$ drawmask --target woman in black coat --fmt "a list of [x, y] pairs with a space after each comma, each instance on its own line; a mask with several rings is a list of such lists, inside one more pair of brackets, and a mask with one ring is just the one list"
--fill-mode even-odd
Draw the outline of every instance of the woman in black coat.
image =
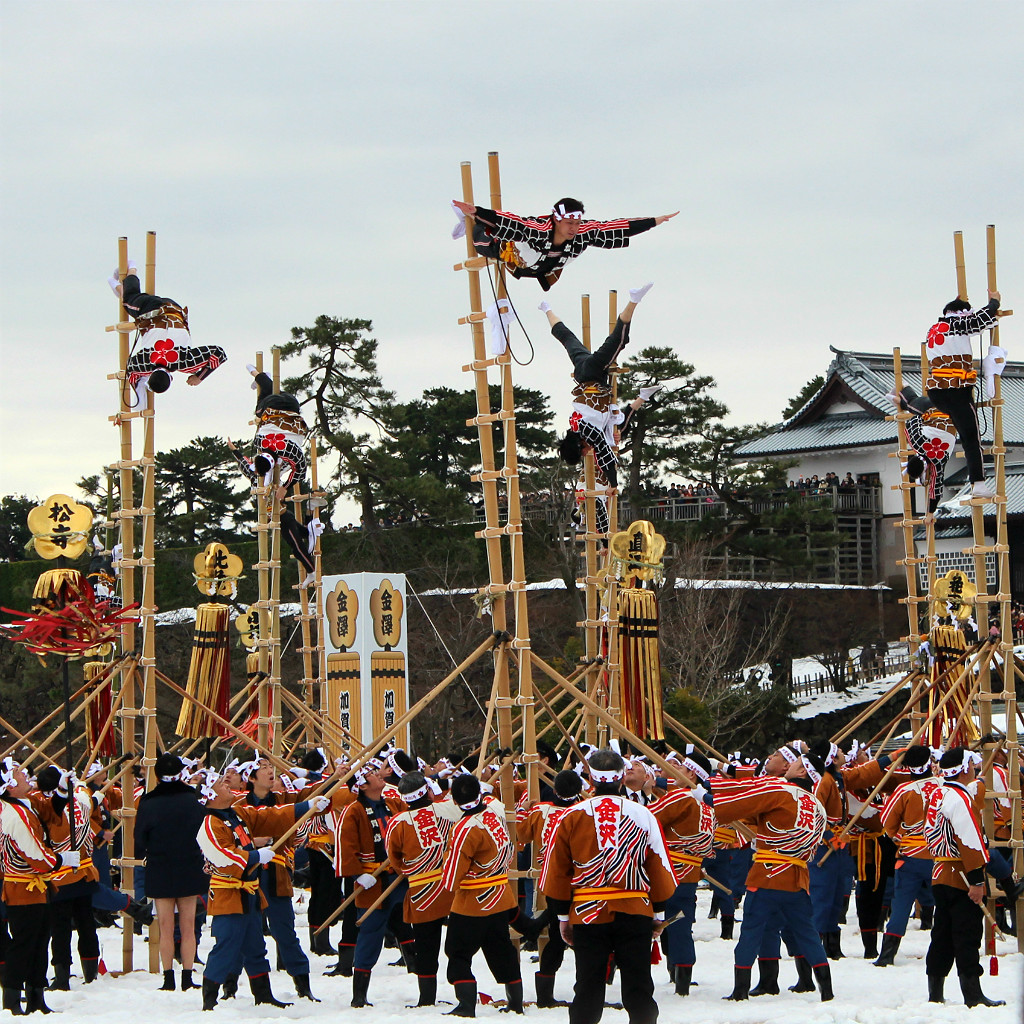
[[174, 958], [175, 910], [178, 916], [182, 970], [181, 989], [193, 988], [192, 973], [196, 949], [195, 922], [197, 899], [207, 893], [209, 878], [204, 869], [204, 858], [197, 841], [197, 835], [204, 822], [205, 810], [195, 789], [184, 782], [185, 766], [179, 757], [163, 753], [157, 760], [155, 769], [159, 782], [155, 788], [140, 798], [135, 828], [135, 855], [146, 860], [145, 896], [153, 899], [160, 930], [160, 952], [164, 970], [163, 990], [174, 990], [173, 962]]

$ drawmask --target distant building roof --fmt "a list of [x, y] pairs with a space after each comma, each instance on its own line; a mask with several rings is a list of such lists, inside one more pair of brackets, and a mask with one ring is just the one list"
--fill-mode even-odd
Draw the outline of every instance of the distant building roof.
[[[846, 352], [829, 347], [835, 355], [830, 365], [823, 386], [790, 418], [776, 425], [763, 435], [740, 446], [733, 456], [739, 460], [884, 445], [893, 446], [897, 440], [896, 422], [885, 418], [895, 411], [886, 395], [896, 387], [893, 354]], [[1007, 362], [1002, 379], [1004, 443], [1009, 446], [1024, 446], [1024, 363]], [[902, 385], [921, 391], [920, 357], [901, 354]], [[980, 410], [983, 438], [991, 442], [992, 426], [990, 410]], [[845, 406], [842, 412], [828, 413], [837, 403]]]
[[[968, 528], [971, 520], [971, 505], [960, 506], [959, 501], [967, 492], [969, 484], [965, 468], [954, 476], [946, 479], [946, 484], [961, 485], [961, 488], [954, 497], [940, 505], [937, 511], [935, 528], [937, 540], [941, 529], [952, 529], [961, 522]], [[1021, 515], [1024, 511], [1024, 465], [1007, 465], [1005, 473], [1006, 509], [1007, 516]], [[985, 506], [986, 515], [994, 515], [994, 506]], [[950, 533], [949, 536], [967, 535], [963, 534]], [[991, 466], [988, 473], [991, 479]]]

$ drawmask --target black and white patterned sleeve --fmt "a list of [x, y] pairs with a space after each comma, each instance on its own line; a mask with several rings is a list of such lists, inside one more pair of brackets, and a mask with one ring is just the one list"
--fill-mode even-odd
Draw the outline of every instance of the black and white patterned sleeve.
[[598, 468], [601, 470], [608, 485], [613, 488], [617, 488], [617, 460], [614, 452], [607, 442], [604, 432], [586, 421], [581, 421], [579, 431], [582, 440], [592, 448]]

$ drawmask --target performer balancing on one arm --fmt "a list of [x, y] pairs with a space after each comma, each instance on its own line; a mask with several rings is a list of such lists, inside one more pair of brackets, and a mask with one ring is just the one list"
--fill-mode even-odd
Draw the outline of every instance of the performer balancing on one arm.
[[189, 386], [197, 386], [228, 359], [224, 349], [213, 345], [192, 346], [188, 323], [188, 310], [173, 299], [152, 295], [141, 290], [136, 265], [130, 261], [125, 278], [120, 282], [118, 269], [108, 281], [112, 289], [122, 300], [125, 309], [135, 322], [140, 334], [134, 350], [127, 363], [127, 381], [136, 396], [127, 403], [137, 407], [145, 404], [145, 390], [163, 394], [171, 385], [171, 372], [185, 372]]
[[[578, 465], [587, 446], [594, 451], [598, 479], [611, 491], [617, 487], [616, 427], [620, 437], [626, 436], [631, 428], [633, 414], [662, 388], [659, 384], [640, 389], [639, 395], [623, 413], [615, 402], [608, 369], [629, 340], [629, 326], [638, 303], [653, 285], [649, 283], [630, 291], [630, 301], [620, 313], [612, 332], [596, 352], [589, 351], [544, 301], [539, 308], [547, 314], [553, 336], [560, 341], [573, 363], [573, 374], [576, 384], [572, 392], [573, 403], [569, 430], [559, 445], [559, 455], [570, 465]], [[607, 501], [600, 498], [597, 503], [598, 533], [608, 533]]]
[[678, 212], [656, 217], [614, 220], [606, 222], [584, 221], [584, 205], [575, 198], [563, 198], [556, 202], [550, 214], [529, 218], [453, 200], [452, 206], [460, 220], [452, 235], [459, 239], [465, 232], [464, 221], [466, 216], [474, 218], [473, 236], [474, 246], [479, 254], [502, 261], [513, 277], [535, 277], [546, 292], [558, 280], [565, 266], [589, 247], [613, 249], [627, 247], [632, 236], [651, 229], [676, 216]]

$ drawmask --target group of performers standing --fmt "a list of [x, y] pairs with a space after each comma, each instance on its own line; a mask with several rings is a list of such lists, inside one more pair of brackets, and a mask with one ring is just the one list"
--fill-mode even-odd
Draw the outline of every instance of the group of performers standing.
[[[924, 745], [903, 749], [900, 762], [823, 742], [810, 747], [794, 740], [757, 762], [736, 756], [728, 763], [665, 748], [666, 770], [635, 754], [587, 747], [560, 770], [556, 753], [543, 745], [540, 802], [530, 803], [525, 782], [516, 781], [515, 840], [504, 805], [491, 790], [501, 764], [473, 773], [445, 758], [431, 766], [395, 748], [362, 762], [353, 774], [342, 760], [332, 770], [319, 750], [281, 774], [266, 757], [231, 763], [219, 773], [166, 753], [157, 762], [158, 785], [140, 800], [135, 836], [146, 862], [141, 885], [157, 906], [166, 991], [175, 989], [174, 956], [181, 958], [181, 990], [201, 987], [204, 1010], [235, 994], [243, 969], [257, 1004], [287, 1005], [273, 996], [265, 926], [299, 997], [312, 1000], [309, 957], [296, 935], [292, 875], [297, 850], [308, 858], [310, 951], [334, 952], [326, 940], [335, 917], [341, 929], [334, 974], [352, 977], [351, 1006], [370, 1006], [370, 980], [389, 934], [418, 985], [419, 1007], [435, 1005], [442, 945], [457, 1016], [474, 1016], [479, 997], [472, 959], [479, 952], [505, 995], [505, 1009], [524, 1012], [523, 978], [513, 933], [541, 943], [535, 990], [537, 1007], [555, 1006], [555, 975], [571, 949], [577, 973], [569, 1020], [584, 1024], [600, 1020], [607, 982], [618, 970], [622, 1001], [632, 1024], [653, 1024], [659, 1014], [651, 965], [652, 942], [660, 940], [676, 997], [687, 997], [697, 969], [693, 933], [699, 884], [710, 881], [724, 940], [735, 937], [733, 1000], [779, 994], [781, 943], [794, 959], [796, 979], [790, 990], [833, 998], [832, 963], [841, 958], [841, 923], [852, 888], [864, 954], [881, 967], [894, 964], [914, 904], [932, 937], [926, 961], [928, 999], [944, 1002], [944, 980], [955, 964], [965, 1005], [995, 1005], [981, 991], [982, 904], [988, 876], [1004, 893], [1004, 927], [1012, 931], [1020, 888], [999, 845], [1009, 838], [1008, 801], [996, 799], [996, 834], [985, 837], [980, 822], [985, 783], [976, 778], [977, 754], [959, 747], [935, 757]], [[54, 969], [53, 988], [68, 988], [72, 929], [76, 929], [83, 981], [96, 979], [99, 950], [91, 914], [99, 882], [93, 856], [121, 799], [116, 786], [77, 780], [51, 765], [32, 777], [9, 757], [0, 767], [0, 852], [6, 925], [0, 931], [4, 1008], [15, 1015], [45, 1009], [48, 949]], [[536, 862], [544, 908], [531, 917], [512, 868]], [[199, 986], [192, 980], [200, 906], [215, 938]], [[1004, 766], [997, 766], [998, 784], [1009, 790]]]

